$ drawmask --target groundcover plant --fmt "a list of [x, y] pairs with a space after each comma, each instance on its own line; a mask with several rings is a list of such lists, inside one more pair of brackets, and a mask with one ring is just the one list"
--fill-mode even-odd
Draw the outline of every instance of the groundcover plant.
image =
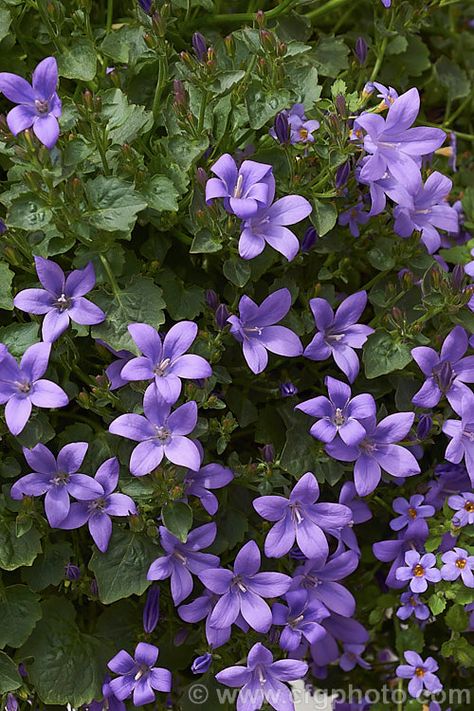
[[9, 711], [63, 708], [118, 711], [138, 707], [192, 711], [323, 708], [339, 711], [451, 711], [474, 707], [474, 239], [473, 118], [474, 14], [469, 0], [169, 0], [0, 0], [0, 437], [0, 705]]

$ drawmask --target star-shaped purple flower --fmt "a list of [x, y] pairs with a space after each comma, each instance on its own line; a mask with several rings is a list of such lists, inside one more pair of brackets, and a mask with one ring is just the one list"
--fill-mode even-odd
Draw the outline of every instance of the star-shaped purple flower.
[[50, 260], [35, 256], [35, 265], [39, 280], [44, 288], [25, 289], [17, 294], [14, 300], [14, 305], [21, 310], [31, 314], [46, 315], [43, 322], [42, 333], [44, 341], [52, 343], [67, 329], [70, 320], [81, 325], [94, 325], [102, 322], [105, 318], [105, 314], [100, 308], [83, 296], [94, 288], [96, 282], [93, 264], [89, 262], [85, 268], [73, 271], [66, 277], [60, 266]]
[[304, 110], [304, 104], [296, 103], [288, 110], [284, 110], [278, 113], [275, 119], [274, 127], [269, 130], [269, 134], [275, 139], [284, 144], [288, 142], [293, 145], [299, 143], [313, 143], [315, 139], [312, 133], [320, 127], [320, 123], [316, 120], [307, 119]]
[[463, 458], [472, 484], [474, 487], [474, 394], [470, 392], [462, 397], [460, 408], [457, 404], [454, 408], [462, 420], [447, 419], [443, 425], [442, 430], [451, 440], [445, 452], [445, 457], [450, 463], [459, 464]]
[[132, 414], [121, 415], [110, 424], [109, 431], [114, 434], [139, 442], [132, 453], [130, 461], [130, 472], [136, 476], [143, 476], [158, 467], [164, 457], [176, 465], [198, 470], [201, 463], [201, 455], [197, 446], [192, 440], [185, 436], [192, 432], [197, 422], [197, 405], [195, 401], [185, 403], [172, 412], [169, 405], [157, 397], [155, 389], [149, 387], [145, 393], [143, 404], [144, 410], [144, 415]]
[[347, 446], [339, 435], [331, 442], [326, 445], [326, 451], [333, 458], [342, 461], [355, 461], [354, 474], [354, 480], [357, 493], [361, 496], [365, 496], [374, 491], [380, 481], [382, 469], [395, 477], [405, 477], [420, 473], [420, 468], [413, 454], [406, 447], [395, 444], [407, 436], [414, 420], [414, 413], [404, 412], [390, 415], [377, 424], [375, 417], [368, 418], [363, 424], [366, 430], [366, 437], [355, 446]]
[[92, 501], [102, 494], [102, 485], [91, 477], [77, 472], [87, 452], [88, 444], [84, 442], [77, 442], [66, 445], [60, 450], [56, 459], [47, 447], [39, 443], [32, 449], [23, 448], [23, 453], [33, 472], [22, 477], [13, 485], [10, 494], [12, 498], [18, 500], [26, 496], [39, 496], [46, 494], [44, 504], [47, 518], [51, 527], [59, 527], [68, 515], [71, 506], [70, 495], [81, 501]]
[[94, 478], [101, 489], [101, 494], [86, 502], [72, 503], [68, 514], [59, 527], [67, 530], [76, 529], [88, 523], [89, 532], [98, 548], [102, 553], [107, 551], [112, 531], [112, 523], [111, 516], [117, 516], [122, 517], [137, 513], [136, 505], [130, 497], [121, 493], [113, 493], [117, 487], [119, 476], [119, 463], [117, 458], [113, 457], [105, 461], [98, 469]]
[[392, 588], [400, 588], [404, 586], [404, 582], [397, 579], [396, 572], [405, 563], [405, 552], [412, 550], [424, 550], [424, 545], [429, 533], [426, 525], [424, 521], [418, 519], [412, 526], [408, 527], [398, 534], [397, 539], [393, 539], [377, 542], [372, 546], [374, 556], [379, 560], [383, 562], [393, 562], [385, 581], [386, 585]]
[[370, 213], [365, 211], [363, 202], [360, 200], [357, 204], [340, 214], [338, 220], [338, 224], [344, 226], [349, 225], [350, 232], [353, 237], [359, 237], [360, 235], [359, 224], [366, 225], [372, 215]]
[[118, 352], [101, 339], [96, 339], [96, 343], [107, 349], [117, 360], [113, 361], [106, 369], [105, 372], [109, 381], [109, 390], [113, 391], [128, 384], [128, 381], [124, 380], [121, 375], [121, 371], [126, 363], [136, 356], [129, 351], [124, 349], [119, 351]]
[[453, 517], [452, 524], [457, 527], [462, 527], [474, 524], [474, 493], [469, 492], [465, 492], [458, 495], [453, 495], [449, 497], [448, 502], [449, 507], [457, 512]]
[[166, 403], [172, 405], [178, 400], [182, 387], [181, 378], [195, 379], [206, 378], [212, 376], [212, 370], [208, 362], [202, 356], [186, 353], [197, 336], [198, 328], [194, 322], [188, 321], [183, 321], [171, 327], [163, 340], [152, 326], [141, 323], [128, 325], [128, 329], [134, 341], [143, 355], [128, 361], [121, 371], [121, 377], [127, 381], [154, 380], [157, 391]]
[[397, 579], [404, 582], [410, 581], [410, 588], [413, 593], [421, 593], [426, 591], [428, 587], [428, 583], [435, 583], [441, 581], [441, 573], [436, 567], [436, 558], [432, 553], [428, 553], [421, 555], [415, 550], [410, 550], [405, 553], [405, 565], [398, 568], [396, 572]]
[[233, 624], [240, 614], [249, 625], [255, 630], [262, 633], [268, 631], [272, 622], [272, 616], [270, 608], [263, 598], [272, 598], [281, 595], [287, 591], [291, 584], [291, 577], [275, 572], [258, 572], [261, 564], [261, 556], [257, 545], [254, 541], [250, 541], [241, 548], [235, 559], [233, 571], [221, 568], [202, 571], [199, 576], [203, 584], [210, 590], [221, 597], [216, 604], [211, 614], [209, 621], [210, 625], [219, 629], [226, 628]]
[[348, 617], [354, 614], [356, 604], [353, 596], [339, 581], [351, 574], [357, 569], [359, 562], [359, 557], [354, 551], [337, 552], [328, 558], [320, 558], [308, 561], [296, 570], [290, 590], [306, 589], [311, 597], [318, 600], [332, 612]]
[[403, 592], [400, 598], [401, 605], [396, 612], [398, 618], [405, 621], [413, 615], [414, 615], [417, 620], [422, 621], [429, 619], [430, 613], [429, 608], [421, 601], [418, 594], [410, 592]]
[[6, 404], [5, 411], [5, 417], [8, 428], [13, 435], [17, 435], [22, 432], [30, 416], [33, 405], [40, 408], [57, 408], [66, 406], [69, 400], [65, 392], [57, 385], [49, 380], [42, 378], [48, 367], [51, 345], [47, 343], [36, 343], [29, 347], [22, 357], [19, 365], [13, 356], [7, 351], [3, 351], [3, 356], [0, 360], [0, 404]]
[[404, 665], [399, 665], [396, 670], [397, 677], [404, 679], [410, 679], [408, 686], [408, 690], [412, 697], [416, 698], [420, 696], [424, 688], [431, 693], [436, 693], [442, 690], [443, 687], [438, 677], [434, 674], [438, 669], [438, 665], [432, 657], [429, 657], [424, 660], [416, 653], [412, 651], [407, 651], [403, 654], [408, 664]]
[[274, 191], [274, 181], [271, 165], [259, 163], [251, 160], [245, 160], [238, 170], [235, 161], [230, 154], [223, 154], [210, 170], [218, 177], [207, 180], [206, 188], [206, 203], [210, 205], [215, 198], [224, 198], [224, 208], [229, 212], [244, 220], [248, 219], [255, 215], [260, 208], [269, 204], [269, 196], [272, 188]]
[[[225, 628], [220, 628], [212, 627], [209, 622], [212, 611], [220, 597], [209, 590], [204, 590], [203, 594], [188, 604], [179, 606], [178, 615], [185, 621], [193, 624], [206, 618], [205, 628], [206, 638], [210, 646], [215, 649], [227, 643], [230, 638], [232, 629], [231, 625]], [[240, 614], [234, 622], [243, 632], [247, 633], [250, 628]]]
[[185, 496], [196, 496], [200, 501], [205, 510], [212, 516], [218, 511], [218, 502], [217, 497], [209, 490], [222, 488], [235, 478], [233, 472], [228, 468], [216, 463], [211, 463], [202, 467], [197, 471], [188, 470], [183, 483]]
[[307, 558], [326, 558], [329, 551], [327, 541], [324, 530], [341, 528], [351, 522], [352, 516], [349, 508], [341, 504], [323, 503], [316, 503], [319, 497], [319, 486], [315, 477], [311, 472], [307, 472], [295, 485], [288, 498], [274, 495], [259, 497], [253, 501], [253, 506], [262, 518], [276, 522], [265, 538], [265, 553], [267, 557], [279, 558], [288, 553], [296, 541], [300, 549]]
[[350, 522], [341, 529], [328, 530], [327, 532], [339, 539], [347, 547], [357, 553], [361, 553], [354, 530], [354, 525], [366, 522], [372, 518], [372, 514], [368, 505], [358, 498], [354, 483], [350, 481], [347, 481], [342, 485], [339, 497], [339, 503], [348, 507], [351, 511], [352, 517]]
[[186, 542], [181, 542], [164, 527], [160, 525], [160, 541], [166, 555], [157, 558], [150, 566], [147, 576], [147, 580], [163, 580], [171, 577], [171, 593], [175, 605], [179, 605], [183, 600], [191, 594], [193, 587], [193, 581], [192, 574], [198, 574], [205, 570], [218, 568], [220, 561], [217, 556], [199, 552], [204, 548], [208, 548], [214, 541], [216, 534], [216, 523], [209, 523], [195, 529], [189, 533]]
[[297, 590], [286, 593], [284, 601], [288, 604], [275, 603], [272, 607], [273, 625], [284, 627], [280, 635], [279, 644], [282, 649], [289, 651], [294, 651], [299, 647], [303, 639], [311, 645], [326, 636], [326, 631], [320, 622], [331, 614], [325, 606], [316, 599], [309, 597], [306, 590]]
[[431, 517], [435, 514], [435, 510], [433, 506], [424, 504], [424, 495], [417, 494], [410, 497], [410, 501], [402, 497], [397, 497], [393, 502], [393, 510], [400, 515], [389, 522], [392, 530], [398, 531], [413, 524], [415, 520], [418, 520]]
[[227, 319], [231, 326], [230, 330], [235, 339], [242, 344], [244, 357], [249, 367], [254, 374], [258, 374], [264, 370], [268, 363], [268, 351], [283, 356], [294, 357], [302, 354], [303, 348], [300, 340], [296, 334], [288, 328], [276, 324], [285, 317], [291, 306], [291, 295], [287, 288], [282, 288], [269, 295], [259, 306], [249, 296], [243, 296], [239, 302], [239, 316], [231, 316]]
[[155, 666], [160, 650], [155, 646], [141, 641], [137, 646], [133, 657], [123, 649], [108, 662], [109, 669], [120, 676], [110, 680], [110, 687], [116, 698], [122, 701], [128, 698], [133, 694], [133, 706], [141, 706], [154, 702], [156, 698], [155, 691], [170, 692], [172, 683], [171, 672], [167, 669]]
[[351, 388], [345, 383], [327, 375], [325, 381], [329, 397], [319, 396], [310, 399], [299, 404], [294, 408], [319, 419], [309, 430], [312, 436], [326, 443], [332, 442], [338, 433], [344, 443], [351, 445], [358, 444], [367, 435], [364, 427], [359, 421], [376, 415], [376, 405], [373, 396], [369, 394], [361, 394], [351, 399]]
[[260, 643], [256, 643], [250, 650], [247, 660], [247, 666], [237, 666], [229, 667], [215, 675], [218, 682], [230, 687], [237, 688], [242, 687], [238, 697], [236, 707], [237, 711], [257, 711], [267, 701], [271, 707], [279, 711], [291, 711], [294, 707], [293, 697], [291, 692], [284, 682], [294, 681], [303, 678], [308, 670], [308, 665], [304, 662], [288, 659], [274, 662], [271, 652]]
[[466, 587], [474, 588], [474, 577], [473, 573], [474, 565], [474, 556], [469, 554], [465, 549], [458, 547], [454, 547], [453, 550], [445, 552], [442, 556], [443, 565], [441, 569], [441, 579], [451, 581], [457, 580], [460, 576]]
[[52, 57], [47, 57], [38, 64], [32, 75], [32, 86], [21, 77], [11, 73], [4, 72], [0, 73], [0, 91], [11, 101], [18, 105], [7, 114], [7, 123], [14, 136], [26, 129], [32, 127], [36, 137], [50, 150], [55, 144], [59, 136], [59, 128], [58, 119], [61, 115], [61, 102], [56, 91], [58, 84], [58, 71], [56, 59]]
[[375, 331], [371, 327], [357, 323], [367, 303], [367, 294], [364, 290], [353, 294], [345, 299], [339, 306], [335, 313], [328, 302], [321, 298], [310, 299], [310, 305], [318, 331], [304, 351], [305, 357], [317, 361], [325, 360], [332, 355], [336, 363], [351, 383], [355, 380], [359, 371], [359, 361], [354, 349], [361, 349], [369, 336]]

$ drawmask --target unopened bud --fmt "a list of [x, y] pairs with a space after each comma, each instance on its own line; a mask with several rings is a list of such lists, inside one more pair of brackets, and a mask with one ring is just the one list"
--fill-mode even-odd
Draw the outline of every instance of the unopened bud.
[[315, 244], [318, 237], [317, 231], [313, 226], [309, 226], [305, 232], [301, 245], [301, 251], [304, 253], [308, 253], [312, 248]]
[[196, 182], [204, 188], [207, 182], [208, 178], [208, 177], [207, 173], [204, 168], [200, 167], [199, 166], [196, 170], [195, 178], [196, 176]]
[[337, 189], [341, 189], [347, 183], [350, 173], [351, 166], [349, 161], [346, 161], [345, 163], [338, 167], [335, 178], [335, 185]]
[[93, 96], [91, 91], [87, 89], [83, 92], [83, 103], [84, 107], [88, 110], [92, 110], [93, 108]]
[[359, 36], [356, 41], [354, 50], [357, 60], [362, 67], [365, 63], [367, 58], [368, 50], [367, 42], [363, 37]]
[[265, 462], [273, 462], [275, 458], [275, 452], [274, 448], [272, 444], [266, 444], [262, 449], [262, 457]]
[[185, 88], [183, 82], [180, 80], [174, 80], [173, 83], [174, 101], [174, 105], [181, 108], [187, 106], [187, 96]]
[[199, 657], [194, 660], [191, 666], [191, 670], [193, 674], [203, 674], [208, 671], [212, 663], [212, 656], [209, 652]]
[[143, 613], [143, 625], [144, 631], [148, 634], [152, 633], [156, 628], [159, 618], [159, 588], [154, 585], [148, 591]]
[[342, 94], [338, 94], [335, 99], [335, 105], [338, 113], [342, 118], [346, 118], [347, 116], [347, 106], [345, 98]]
[[193, 49], [197, 58], [200, 62], [204, 62], [206, 58], [207, 52], [207, 43], [205, 37], [199, 32], [195, 32], [192, 37], [192, 43]]
[[292, 382], [288, 381], [289, 382], [281, 383], [279, 387], [279, 388], [281, 396], [286, 398], [287, 397], [291, 397], [297, 394], [298, 393], [298, 389]]
[[216, 310], [219, 304], [219, 299], [217, 293], [212, 289], [208, 289], [205, 294], [205, 301], [208, 307], [212, 309], [214, 311]]
[[276, 51], [276, 39], [273, 33], [265, 29], [261, 29], [259, 33], [260, 37], [260, 41], [263, 48], [268, 52], [272, 53]]
[[265, 23], [265, 14], [263, 10], [258, 10], [255, 16], [255, 20], [257, 24], [260, 28], [263, 28]]
[[425, 414], [420, 416], [418, 423], [416, 434], [418, 439], [422, 440], [426, 439], [430, 432], [433, 424], [431, 416]]
[[66, 580], [72, 581], [76, 581], [80, 578], [81, 574], [80, 568], [78, 566], [68, 562], [65, 566], [64, 573]]
[[156, 41], [152, 34], [151, 34], [147, 32], [143, 36], [144, 41], [147, 47], [151, 49], [154, 49], [156, 45]]
[[216, 324], [219, 329], [224, 329], [227, 323], [227, 319], [229, 318], [229, 312], [227, 306], [224, 304], [220, 304], [217, 308], [215, 314], [215, 318]]
[[224, 42], [228, 55], [232, 58], [234, 58], [235, 54], [236, 47], [235, 45], [235, 41], [232, 35], [228, 35], [224, 38]]
[[287, 113], [283, 111], [277, 114], [274, 121], [274, 130], [276, 137], [280, 144], [284, 145], [289, 143], [290, 137], [290, 128], [288, 120]]
[[461, 290], [463, 283], [465, 274], [464, 270], [464, 266], [460, 264], [456, 264], [453, 269], [451, 276], [451, 281], [453, 289], [457, 292]]

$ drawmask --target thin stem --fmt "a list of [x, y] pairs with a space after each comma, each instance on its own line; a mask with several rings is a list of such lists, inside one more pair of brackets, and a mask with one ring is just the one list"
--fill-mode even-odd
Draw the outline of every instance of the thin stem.
[[326, 14], [341, 5], [345, 4], [349, 0], [328, 0], [325, 4], [305, 14], [306, 19], [313, 19], [321, 16]]
[[375, 65], [371, 74], [369, 81], [372, 82], [377, 76], [383, 62], [388, 42], [388, 38], [389, 37], [385, 36], [382, 41]]
[[423, 124], [430, 127], [439, 128], [454, 134], [458, 137], [468, 141], [474, 142], [474, 134], [469, 134], [461, 132], [451, 129], [447, 126], [428, 122], [424, 121]]
[[112, 288], [113, 293], [117, 300], [120, 305], [122, 305], [120, 290], [117, 283], [112, 271], [109, 263], [105, 255], [100, 254], [100, 259], [103, 266], [107, 274], [110, 283]]
[[198, 121], [198, 125], [197, 130], [198, 134], [201, 134], [204, 124], [205, 117], [205, 113], [209, 96], [209, 93], [205, 90], [204, 90], [201, 101], [200, 110]]
[[160, 108], [160, 103], [163, 89], [165, 84], [167, 72], [167, 65], [166, 54], [160, 54], [159, 56], [158, 75], [153, 102], [152, 110], [155, 121], [157, 120], [158, 115]]
[[106, 30], [108, 34], [111, 31], [113, 19], [114, 0], [107, 0], [107, 9], [106, 26]]
[[[255, 13], [230, 13], [228, 14], [218, 14], [208, 19], [214, 24], [251, 22], [255, 20]], [[288, 8], [295, 3], [295, 0], [284, 0], [281, 4], [265, 13], [265, 19], [272, 19], [280, 15]]]

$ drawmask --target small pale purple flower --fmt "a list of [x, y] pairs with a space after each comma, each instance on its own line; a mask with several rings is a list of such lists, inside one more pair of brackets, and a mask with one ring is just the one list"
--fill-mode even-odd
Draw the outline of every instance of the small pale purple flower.
[[139, 442], [132, 453], [130, 461], [130, 472], [136, 476], [143, 476], [158, 467], [164, 457], [176, 465], [190, 468], [194, 471], [199, 470], [201, 462], [201, 455], [198, 448], [194, 442], [186, 436], [195, 428], [197, 421], [197, 405], [195, 401], [188, 402], [180, 406], [171, 412], [170, 406], [158, 398], [154, 388], [149, 387], [145, 393], [143, 404], [145, 415], [130, 414], [121, 415], [110, 424], [109, 431], [114, 434]]
[[11, 73], [4, 72], [0, 73], [0, 92], [4, 94], [6, 98], [18, 105], [7, 114], [7, 123], [14, 136], [26, 129], [32, 127], [37, 138], [49, 149], [53, 148], [59, 136], [59, 128], [58, 119], [61, 115], [61, 101], [57, 93], [58, 79], [58, 71], [56, 59], [52, 57], [47, 57], [38, 64], [32, 75], [32, 86], [21, 77]]
[[285, 593], [285, 600], [286, 604], [276, 603], [272, 605], [273, 625], [284, 627], [279, 638], [279, 646], [286, 651], [294, 651], [299, 647], [303, 639], [312, 645], [326, 636], [326, 631], [320, 622], [331, 614], [324, 605], [315, 598], [310, 598], [304, 589]]
[[66, 445], [59, 451], [57, 460], [53, 455], [43, 444], [38, 444], [32, 449], [23, 448], [23, 453], [33, 472], [21, 477], [12, 487], [10, 494], [13, 499], [18, 500], [26, 496], [39, 496], [46, 494], [44, 504], [47, 518], [51, 527], [59, 527], [70, 511], [70, 495], [81, 501], [92, 501], [102, 494], [103, 490], [101, 484], [91, 477], [77, 472], [84, 459], [88, 446], [86, 442], [77, 442]]
[[206, 652], [205, 654], [196, 658], [193, 662], [191, 666], [191, 673], [198, 675], [203, 674], [208, 671], [212, 663], [212, 654]]
[[428, 583], [435, 583], [441, 581], [441, 573], [436, 567], [436, 558], [432, 553], [428, 553], [421, 555], [415, 550], [410, 550], [405, 553], [405, 565], [398, 568], [396, 572], [397, 579], [405, 582], [410, 581], [410, 588], [412, 592], [417, 593], [425, 592], [428, 588]]
[[280, 118], [280, 125], [277, 127], [275, 119], [275, 127], [269, 131], [270, 135], [282, 143], [289, 141], [292, 145], [299, 143], [314, 143], [314, 138], [313, 133], [320, 127], [320, 123], [316, 120], [308, 120], [304, 112], [304, 104], [294, 104], [291, 109], [282, 111], [277, 116], [283, 117], [288, 127], [288, 137], [285, 142], [281, 140], [286, 134], [281, 130], [277, 132], [277, 128], [280, 129], [283, 122]]
[[117, 360], [113, 361], [106, 369], [105, 372], [109, 381], [109, 390], [113, 391], [128, 384], [129, 381], [124, 380], [121, 375], [121, 371], [126, 363], [136, 356], [133, 353], [124, 349], [117, 351], [114, 349], [101, 339], [97, 339], [95, 342], [107, 349]]
[[365, 645], [361, 644], [344, 644], [343, 653], [339, 661], [339, 664], [342, 670], [347, 672], [352, 670], [357, 666], [366, 669], [370, 669], [371, 665], [363, 659], [361, 655], [365, 650]]
[[462, 527], [474, 524], [474, 494], [470, 492], [464, 492], [459, 495], [457, 494], [449, 497], [448, 502], [449, 507], [457, 512], [453, 517], [452, 524], [457, 527]]
[[398, 531], [412, 524], [416, 520], [428, 518], [435, 514], [434, 506], [423, 504], [425, 496], [417, 494], [410, 497], [409, 501], [402, 497], [396, 498], [393, 502], [393, 510], [400, 515], [394, 519], [389, 523], [392, 530]]
[[438, 669], [438, 664], [432, 657], [428, 657], [424, 660], [416, 653], [412, 651], [406, 651], [404, 654], [407, 664], [397, 666], [396, 673], [398, 677], [404, 679], [410, 679], [408, 686], [408, 691], [412, 697], [417, 698], [420, 696], [424, 688], [431, 693], [436, 693], [442, 690], [443, 687], [438, 677], [434, 674]]
[[152, 326], [142, 323], [131, 324], [127, 327], [131, 336], [143, 355], [128, 361], [124, 366], [121, 372], [122, 379], [129, 381], [153, 380], [159, 395], [165, 402], [171, 405], [177, 401], [180, 395], [182, 386], [181, 378], [196, 379], [206, 378], [212, 376], [212, 370], [208, 362], [202, 356], [186, 353], [197, 336], [198, 328], [194, 322], [188, 321], [183, 321], [172, 326], [163, 340]]
[[240, 614], [249, 625], [255, 630], [263, 633], [268, 631], [272, 622], [272, 614], [270, 608], [263, 598], [272, 598], [284, 594], [289, 588], [292, 580], [289, 576], [275, 572], [258, 572], [261, 565], [261, 554], [255, 541], [250, 541], [241, 548], [235, 559], [233, 571], [221, 568], [214, 568], [200, 572], [199, 577], [202, 583], [212, 592], [220, 596], [209, 618], [209, 624], [219, 629], [227, 628], [234, 623]]
[[366, 437], [366, 431], [364, 427], [359, 421], [376, 415], [376, 405], [373, 396], [369, 394], [360, 394], [351, 399], [351, 389], [347, 384], [327, 375], [325, 381], [329, 397], [319, 396], [310, 399], [299, 404], [294, 408], [319, 419], [309, 430], [312, 436], [326, 443], [331, 442], [338, 434], [347, 445], [356, 445]]
[[358, 201], [360, 202], [339, 215], [338, 224], [344, 226], [348, 225], [352, 236], [356, 238], [360, 236], [359, 224], [366, 225], [370, 218], [370, 213], [364, 211], [364, 205], [362, 201]]
[[244, 357], [249, 367], [254, 374], [258, 374], [264, 370], [268, 363], [268, 351], [282, 356], [294, 357], [302, 354], [303, 348], [300, 340], [296, 334], [288, 328], [274, 324], [278, 323], [288, 312], [291, 306], [291, 295], [287, 288], [282, 288], [269, 295], [259, 306], [249, 296], [243, 296], [239, 302], [239, 316], [229, 316], [228, 321], [231, 325], [230, 332], [238, 342], [242, 343]]
[[400, 599], [401, 604], [396, 613], [398, 618], [404, 621], [414, 615], [417, 620], [424, 621], [428, 619], [430, 615], [429, 608], [421, 600], [418, 594], [411, 592], [403, 592]]
[[292, 397], [299, 392], [297, 387], [293, 383], [288, 381], [280, 384], [279, 389], [280, 394], [282, 398]]
[[466, 587], [474, 588], [474, 577], [473, 573], [474, 565], [474, 556], [469, 554], [464, 548], [454, 547], [453, 550], [447, 552], [442, 555], [443, 566], [441, 568], [441, 579], [451, 581], [457, 580], [460, 576]]
[[463, 458], [472, 484], [474, 487], [474, 394], [471, 392], [463, 396], [460, 407], [454, 407], [457, 414], [461, 416], [461, 420], [447, 419], [443, 425], [442, 430], [451, 440], [445, 452], [445, 457], [450, 463], [459, 464]]
[[50, 260], [35, 256], [35, 267], [43, 289], [26, 289], [18, 293], [14, 300], [14, 305], [21, 310], [31, 314], [46, 315], [43, 322], [42, 333], [44, 341], [52, 343], [67, 329], [70, 320], [81, 325], [94, 325], [102, 322], [105, 318], [105, 314], [100, 308], [83, 296], [94, 288], [96, 282], [94, 268], [91, 262], [83, 269], [73, 271], [66, 277], [60, 266]]
[[120, 676], [110, 680], [110, 687], [118, 700], [123, 701], [133, 695], [133, 706], [141, 706], [154, 702], [156, 698], [155, 691], [170, 692], [172, 683], [171, 671], [155, 666], [160, 650], [155, 646], [141, 641], [135, 649], [134, 658], [123, 649], [108, 662], [109, 669]]
[[367, 294], [364, 290], [353, 294], [345, 299], [339, 306], [335, 313], [328, 302], [321, 298], [310, 299], [310, 305], [318, 331], [304, 351], [305, 357], [316, 361], [325, 360], [332, 355], [336, 363], [352, 384], [359, 371], [359, 361], [354, 349], [362, 348], [368, 336], [374, 332], [371, 327], [357, 323], [367, 303]]
[[296, 541], [303, 554], [310, 559], [327, 558], [329, 550], [327, 540], [324, 531], [331, 529], [339, 529], [351, 522], [352, 514], [349, 508], [341, 504], [325, 503], [316, 503], [319, 497], [319, 486], [315, 477], [310, 471], [301, 477], [292, 490], [288, 498], [274, 495], [259, 497], [253, 501], [253, 506], [262, 518], [275, 523], [267, 535], [265, 541], [265, 556], [279, 558], [288, 553]]
[[387, 87], [379, 82], [374, 82], [373, 84], [374, 88], [378, 91], [377, 97], [382, 99], [385, 105], [385, 108], [389, 108], [393, 103], [399, 96], [398, 92], [391, 86]]
[[218, 682], [230, 687], [237, 688], [242, 687], [237, 700], [236, 708], [240, 711], [257, 711], [267, 701], [271, 707], [279, 711], [292, 711], [294, 704], [291, 691], [284, 682], [294, 681], [303, 678], [308, 670], [308, 666], [305, 662], [289, 659], [274, 661], [271, 652], [260, 643], [256, 643], [250, 650], [247, 660], [247, 666], [237, 666], [229, 667], [215, 675]]
[[208, 514], [213, 515], [218, 511], [218, 502], [217, 497], [209, 490], [223, 488], [235, 478], [233, 472], [228, 468], [216, 463], [211, 463], [202, 467], [197, 471], [188, 470], [185, 476], [184, 482], [184, 496], [197, 496]]
[[114, 457], [107, 460], [99, 467], [95, 476], [95, 480], [101, 490], [99, 494], [86, 502], [72, 503], [68, 514], [61, 523], [59, 527], [66, 530], [76, 529], [87, 523], [91, 535], [98, 549], [103, 553], [107, 551], [112, 531], [112, 523], [111, 516], [123, 517], [137, 513], [136, 505], [130, 497], [121, 493], [113, 493], [117, 486], [119, 477], [119, 461]]
[[405, 552], [412, 550], [423, 550], [425, 541], [428, 537], [429, 532], [424, 521], [420, 519], [410, 526], [400, 532], [397, 539], [391, 539], [373, 544], [373, 552], [375, 557], [382, 562], [392, 562], [390, 570], [385, 581], [387, 586], [394, 588], [400, 588], [404, 586], [404, 582], [397, 579], [396, 572], [405, 562]]
[[47, 343], [36, 343], [29, 347], [25, 352], [19, 364], [3, 345], [2, 352], [4, 357], [0, 357], [0, 404], [6, 404], [5, 411], [5, 417], [8, 428], [13, 435], [17, 435], [22, 432], [30, 416], [33, 405], [40, 408], [58, 408], [66, 406], [69, 400], [65, 392], [57, 384], [42, 378], [48, 367], [51, 345]]
[[270, 192], [274, 189], [274, 179], [272, 173], [272, 166], [245, 159], [239, 169], [231, 155], [225, 154], [210, 168], [217, 177], [208, 180], [206, 186], [206, 203], [210, 205], [215, 198], [223, 198], [225, 210], [244, 220], [254, 217], [260, 208], [268, 205]]
[[171, 593], [175, 605], [179, 605], [184, 599], [190, 595], [193, 589], [193, 579], [192, 574], [198, 574], [205, 570], [216, 569], [220, 562], [219, 558], [215, 555], [199, 552], [204, 548], [208, 548], [214, 541], [216, 534], [216, 523], [209, 523], [192, 530], [188, 535], [186, 542], [181, 542], [164, 527], [159, 527], [161, 545], [165, 551], [165, 555], [158, 558], [151, 564], [147, 576], [147, 580], [163, 580], [171, 577]]

